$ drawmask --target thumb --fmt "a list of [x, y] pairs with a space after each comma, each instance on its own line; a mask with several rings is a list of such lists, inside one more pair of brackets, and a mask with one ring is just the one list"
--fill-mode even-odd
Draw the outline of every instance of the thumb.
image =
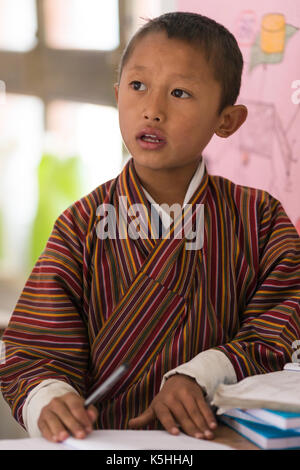
[[154, 421], [155, 417], [154, 410], [150, 407], [148, 407], [144, 412], [135, 418], [130, 419], [128, 424], [130, 429], [136, 429], [144, 427]]
[[93, 423], [94, 422], [97, 420], [98, 416], [98, 411], [96, 407], [92, 405], [91, 404], [87, 410], [87, 412], [89, 416]]

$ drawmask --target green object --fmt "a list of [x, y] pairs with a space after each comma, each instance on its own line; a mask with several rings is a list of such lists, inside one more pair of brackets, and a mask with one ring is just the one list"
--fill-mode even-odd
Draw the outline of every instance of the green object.
[[36, 216], [33, 224], [32, 235], [30, 239], [30, 271], [43, 251], [52, 231], [54, 223], [59, 215], [74, 202], [82, 196], [82, 170], [80, 158], [75, 156], [64, 159], [59, 158], [53, 155], [47, 154], [42, 156], [38, 169], [38, 204]]

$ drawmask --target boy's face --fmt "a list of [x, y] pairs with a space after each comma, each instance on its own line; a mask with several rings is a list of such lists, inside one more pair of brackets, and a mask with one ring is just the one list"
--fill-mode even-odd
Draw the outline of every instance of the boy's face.
[[119, 85], [115, 87], [119, 111], [120, 128], [124, 142], [139, 169], [164, 170], [178, 169], [188, 165], [195, 165], [220, 123], [220, 117], [217, 113], [221, 97], [221, 86], [213, 77], [212, 71], [200, 49], [178, 39], [169, 39], [165, 33], [149, 33], [136, 44], [128, 61], [124, 67]]

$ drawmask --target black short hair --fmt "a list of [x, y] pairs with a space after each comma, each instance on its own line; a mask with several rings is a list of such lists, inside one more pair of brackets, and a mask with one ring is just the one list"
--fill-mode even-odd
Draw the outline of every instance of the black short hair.
[[120, 81], [123, 69], [129, 59], [137, 41], [150, 33], [162, 32], [166, 32], [168, 38], [180, 39], [196, 46], [201, 46], [207, 60], [212, 66], [214, 77], [220, 84], [222, 89], [221, 100], [218, 112], [221, 113], [226, 106], [234, 104], [239, 96], [243, 66], [243, 57], [235, 38], [224, 26], [209, 18], [196, 13], [182, 12], [171, 12], [150, 20], [138, 30], [128, 43], [122, 55], [119, 66], [118, 79]]

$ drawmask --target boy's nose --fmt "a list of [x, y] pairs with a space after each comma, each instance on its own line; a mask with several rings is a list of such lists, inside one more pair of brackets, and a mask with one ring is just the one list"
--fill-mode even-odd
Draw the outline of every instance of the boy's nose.
[[158, 115], [152, 117], [152, 115], [151, 117], [149, 113], [146, 114], [145, 112], [144, 117], [145, 119], [153, 121], [159, 122], [161, 121], [161, 117]]
[[143, 111], [144, 119], [151, 121], [159, 122], [163, 122], [166, 118], [166, 114], [162, 109], [161, 107], [154, 107], [146, 109]]
[[161, 96], [154, 96], [154, 94], [153, 93], [151, 97], [145, 104], [144, 102], [143, 118], [149, 121], [160, 122], [162, 122], [165, 118], [165, 111]]

